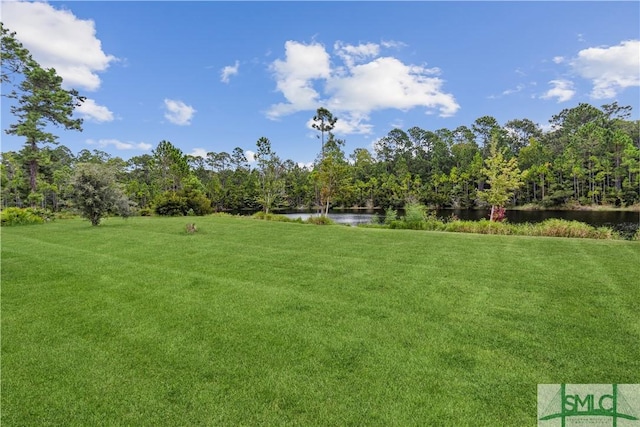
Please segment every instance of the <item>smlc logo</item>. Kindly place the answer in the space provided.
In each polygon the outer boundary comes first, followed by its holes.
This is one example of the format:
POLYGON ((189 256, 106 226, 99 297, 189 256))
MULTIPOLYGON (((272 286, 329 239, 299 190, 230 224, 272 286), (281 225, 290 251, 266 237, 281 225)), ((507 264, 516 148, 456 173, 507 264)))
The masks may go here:
POLYGON ((631 426, 640 427, 639 419, 637 414, 640 406, 640 385, 625 384, 556 384, 554 385, 538 385, 538 426, 544 427, 588 425, 589 427, 596 426, 611 426, 616 427, 631 426))

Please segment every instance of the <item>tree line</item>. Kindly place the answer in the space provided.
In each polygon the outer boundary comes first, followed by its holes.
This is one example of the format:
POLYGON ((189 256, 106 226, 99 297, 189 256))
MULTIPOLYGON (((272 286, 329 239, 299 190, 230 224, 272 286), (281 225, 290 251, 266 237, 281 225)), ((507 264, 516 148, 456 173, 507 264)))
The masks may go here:
POLYGON ((46 144, 39 150, 35 182, 31 174, 33 163, 32 143, 28 139, 20 152, 2 152, 2 207, 36 204, 55 211, 70 207, 74 172, 83 163, 99 164, 110 168, 125 194, 141 210, 166 214, 195 213, 305 207, 390 207, 399 208, 410 202, 436 207, 469 208, 484 207, 486 203, 480 195, 491 188, 487 165, 497 154, 516 165, 520 183, 504 204, 552 207, 575 205, 598 205, 629 206, 640 202, 640 149, 639 122, 626 120, 632 109, 612 104, 597 108, 585 103, 552 116, 550 130, 545 131, 528 119, 513 120, 500 127, 495 117, 483 116, 472 124, 454 129, 425 130, 416 126, 407 130, 393 129, 376 143, 373 150, 358 148, 347 156, 343 151, 344 141, 334 137, 327 117, 334 119, 328 110, 320 109, 316 121, 323 138, 321 152, 312 168, 304 167, 291 160, 280 160, 267 137, 258 138, 255 147, 255 164, 249 164, 243 148, 237 147, 231 152, 210 152, 204 157, 187 155, 169 141, 161 141, 151 153, 124 160, 99 150, 83 150, 75 154, 63 145, 46 144), (492 156, 491 144, 497 150, 492 156))
POLYGON ((47 130, 51 124, 70 130, 82 130, 82 120, 72 118, 73 109, 85 99, 75 91, 61 89, 61 79, 54 70, 41 68, 7 29, 2 27, 2 85, 12 84, 13 90, 2 94, 16 100, 10 109, 16 120, 5 132, 26 138, 22 150, 1 153, 1 176, 0 207, 36 206, 57 211, 77 207, 97 183, 84 186, 85 193, 78 191, 80 179, 88 180, 92 174, 113 177, 114 183, 105 186, 117 192, 114 205, 123 206, 125 196, 140 214, 180 215, 209 213, 215 211, 269 211, 280 208, 316 207, 326 213, 333 207, 400 208, 411 202, 437 208, 466 208, 534 205, 544 207, 587 205, 629 206, 640 203, 640 121, 630 119, 632 108, 614 103, 597 107, 583 103, 552 116, 546 129, 526 118, 510 120, 502 125, 492 116, 483 116, 466 126, 428 130, 415 126, 405 130, 396 128, 375 143, 373 149, 359 148, 347 155, 344 151, 345 141, 336 137, 332 132, 338 119, 327 108, 318 108, 312 122, 320 141, 319 154, 312 167, 304 167, 291 160, 281 160, 268 138, 260 137, 255 143, 255 163, 249 163, 243 147, 235 147, 231 153, 209 151, 205 157, 188 155, 169 141, 160 141, 152 152, 125 160, 99 150, 82 150, 75 154, 47 130))

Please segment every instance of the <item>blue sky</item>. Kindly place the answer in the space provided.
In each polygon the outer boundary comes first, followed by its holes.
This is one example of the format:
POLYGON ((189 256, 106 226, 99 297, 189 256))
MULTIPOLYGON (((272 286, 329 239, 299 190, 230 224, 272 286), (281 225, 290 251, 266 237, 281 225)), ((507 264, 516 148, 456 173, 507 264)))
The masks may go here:
MULTIPOLYGON (((369 148, 396 126, 406 130, 414 125, 429 130, 469 125, 480 116, 492 115, 502 124, 512 119, 528 118, 544 127, 552 116, 583 101, 597 106, 614 102, 633 106, 633 119, 640 117, 640 2, 133 2, 2 2, 2 21, 43 66, 56 68, 67 86, 75 88, 89 99, 75 114, 85 118, 83 133, 57 130, 60 142, 74 151, 98 149, 125 158, 150 152, 162 140, 168 140, 188 154, 229 151, 237 147, 254 152, 257 139, 265 135, 280 158, 303 163, 313 162, 321 147, 309 122, 320 105, 330 109, 338 118, 337 135, 346 141, 346 154, 357 148, 369 148)), ((2 151, 19 150, 24 140, 2 134, 2 151)), ((13 122, 6 99, 2 101, 2 129, 13 122)))

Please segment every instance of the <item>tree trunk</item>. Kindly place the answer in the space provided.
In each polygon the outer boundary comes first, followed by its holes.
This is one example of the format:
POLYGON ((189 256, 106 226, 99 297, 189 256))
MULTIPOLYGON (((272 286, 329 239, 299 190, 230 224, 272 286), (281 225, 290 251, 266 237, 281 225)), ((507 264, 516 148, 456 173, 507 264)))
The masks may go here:
POLYGON ((492 205, 490 215, 490 222, 493 222, 494 220, 495 205, 492 205))
POLYGON ((38 164, 36 159, 32 159, 29 161, 29 165, 30 177, 29 175, 30 191, 34 194, 37 190, 37 176, 38 164))

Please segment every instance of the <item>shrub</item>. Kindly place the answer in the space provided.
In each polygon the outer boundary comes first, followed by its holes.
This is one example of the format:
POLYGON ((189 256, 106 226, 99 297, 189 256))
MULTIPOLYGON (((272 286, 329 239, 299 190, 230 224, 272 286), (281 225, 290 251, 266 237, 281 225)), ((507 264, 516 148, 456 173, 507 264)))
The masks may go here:
POLYGON ((443 229, 446 231, 460 232, 482 234, 515 234, 512 226, 509 224, 501 222, 492 222, 487 219, 482 219, 478 221, 452 221, 445 223, 443 229))
POLYGON ((168 191, 159 196, 155 204, 155 211, 158 215, 169 216, 186 216, 191 214, 200 216, 210 214, 212 211, 210 200, 201 192, 197 190, 183 190, 175 192, 173 191, 168 191))
POLYGON ((370 221, 368 225, 380 225, 383 220, 384 219, 381 219, 380 215, 376 213, 375 212, 372 216, 370 221))
POLYGON ((394 219, 395 211, 388 213, 385 219, 385 224, 394 229, 428 230, 433 231, 444 230, 445 224, 443 221, 437 218, 434 212, 428 214, 426 206, 418 203, 408 203, 405 208, 405 216, 400 220, 394 219))
POLYGON ((180 196, 175 192, 165 192, 156 200, 155 211, 158 215, 167 216, 184 216, 188 210, 186 198, 180 196))
POLYGON ((486 219, 482 219, 478 221, 464 221, 456 220, 443 223, 442 231, 459 232, 483 234, 500 234, 532 236, 563 237, 589 238, 602 239, 616 239, 620 238, 618 233, 607 227, 602 227, 596 228, 587 224, 576 221, 568 221, 560 219, 549 219, 541 223, 532 224, 532 223, 511 224, 507 222, 492 222, 486 219))
POLYGON ((326 216, 310 216, 305 222, 309 224, 322 225, 333 225, 336 223, 328 217, 326 216))
POLYGON ((397 219, 397 211, 390 207, 386 209, 385 213, 384 224, 389 225, 397 219))
POLYGON ((417 203, 408 203, 405 207, 405 212, 404 221, 406 225, 406 228, 413 229, 424 229, 426 217, 426 208, 424 205, 417 203))
POLYGON ((90 220, 93 226, 99 225, 102 219, 112 212, 117 212, 124 217, 129 217, 131 210, 131 206, 129 201, 117 184, 114 171, 109 167, 102 165, 87 163, 80 163, 77 167, 72 180, 72 184, 73 190, 72 195, 75 206, 83 217, 90 220))
POLYGON ((538 225, 540 235, 554 237, 570 237, 583 238, 594 237, 599 234, 595 232, 595 228, 587 224, 576 221, 568 221, 560 219, 547 219, 538 225))
POLYGON ((277 214, 269 213, 265 213, 263 210, 252 215, 253 218, 258 219, 270 221, 281 222, 292 222, 294 221, 290 218, 286 216, 277 214))
POLYGON ((45 222, 45 219, 32 208, 25 208, 9 207, 1 211, 1 219, 0 221, 2 226, 26 225, 35 224, 41 224, 45 222))
POLYGON ((194 215, 203 216, 212 213, 213 209, 212 210, 211 202, 204 193, 198 190, 188 190, 181 193, 186 199, 187 208, 186 213, 188 214, 189 210, 192 210, 194 215))

